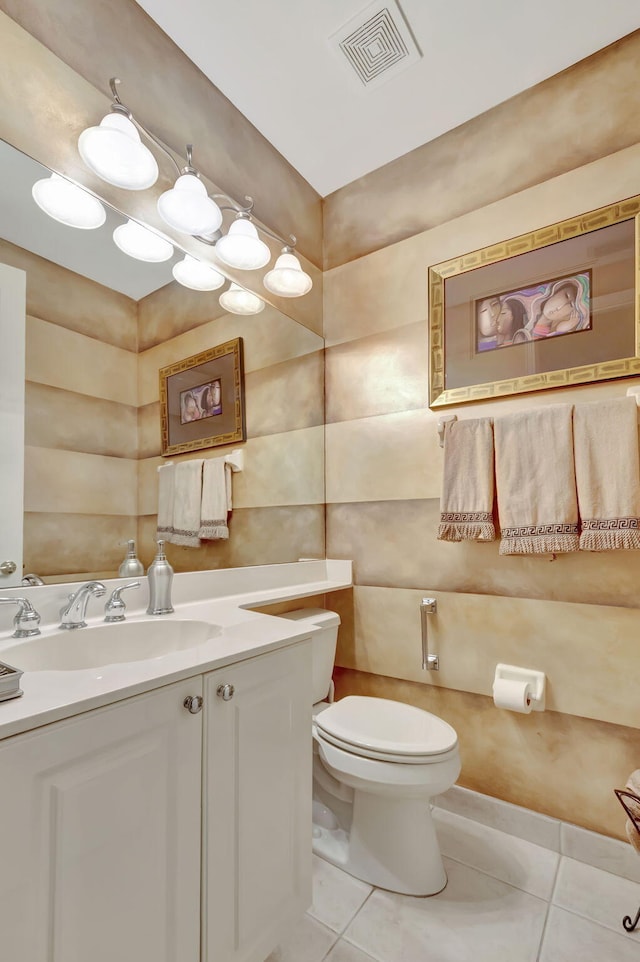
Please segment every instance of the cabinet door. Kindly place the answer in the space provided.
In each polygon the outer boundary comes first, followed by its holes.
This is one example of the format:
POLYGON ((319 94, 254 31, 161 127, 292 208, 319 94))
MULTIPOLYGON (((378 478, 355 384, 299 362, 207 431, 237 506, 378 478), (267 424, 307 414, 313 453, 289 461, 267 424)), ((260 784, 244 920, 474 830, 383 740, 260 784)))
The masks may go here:
POLYGON ((262 962, 311 904, 311 658, 310 641, 268 654, 205 675, 205 804, 204 843, 203 962, 262 962), (233 685, 233 696, 226 702, 217 691, 222 685, 233 685))
POLYGON ((202 679, 180 683, 0 742, 0 959, 35 962, 199 962, 200 823, 201 715, 192 715, 182 706, 185 696, 201 694, 202 679))

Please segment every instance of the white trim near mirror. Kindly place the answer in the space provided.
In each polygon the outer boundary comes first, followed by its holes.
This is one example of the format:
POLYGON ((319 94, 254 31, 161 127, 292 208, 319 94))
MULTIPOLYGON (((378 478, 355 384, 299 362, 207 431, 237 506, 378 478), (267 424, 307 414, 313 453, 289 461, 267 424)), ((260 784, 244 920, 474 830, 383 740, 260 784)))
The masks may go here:
POLYGON ((0 263, 0 453, 0 564, 9 560, 16 564, 15 573, 0 575, 0 589, 20 584, 22 576, 24 445, 25 348, 26 272, 0 263))

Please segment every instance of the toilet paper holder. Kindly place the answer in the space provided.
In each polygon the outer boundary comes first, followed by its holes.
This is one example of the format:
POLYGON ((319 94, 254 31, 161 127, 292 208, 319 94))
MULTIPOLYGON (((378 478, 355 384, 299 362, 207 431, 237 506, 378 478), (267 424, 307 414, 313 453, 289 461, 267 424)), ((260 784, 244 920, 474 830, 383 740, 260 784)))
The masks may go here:
POLYGON ((534 711, 545 711, 546 677, 544 672, 505 664, 497 664, 495 672, 494 684, 500 680, 521 682, 526 683, 531 685, 531 709, 534 711))

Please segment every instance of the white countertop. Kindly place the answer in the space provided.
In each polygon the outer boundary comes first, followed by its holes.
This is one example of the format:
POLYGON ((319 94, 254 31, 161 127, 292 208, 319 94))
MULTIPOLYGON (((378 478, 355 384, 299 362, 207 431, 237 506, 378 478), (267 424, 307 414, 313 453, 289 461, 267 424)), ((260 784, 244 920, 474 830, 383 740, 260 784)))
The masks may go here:
MULTIPOLYGON (((173 584, 174 614, 156 617, 163 622, 191 620, 204 621, 223 629, 208 641, 195 647, 150 659, 70 671, 26 671, 21 679, 22 697, 0 703, 0 738, 4 738, 165 685, 210 671, 293 643, 311 634, 308 628, 299 626, 294 622, 246 609, 325 593, 352 586, 351 561, 324 560, 177 574, 173 584)), ((58 629, 59 609, 79 583, 3 590, 3 595, 27 596, 42 617, 40 638, 68 633, 58 629)), ((148 601, 146 578, 141 578, 142 589, 125 593, 128 622, 157 620, 145 614, 148 601)), ((103 624, 103 599, 90 598, 87 626, 103 624)), ((0 662, 4 651, 17 644, 10 627, 0 633, 0 662)), ((115 579, 104 582, 108 592, 131 579, 115 579)), ((11 606, 2 606, 8 617, 11 606)), ((79 637, 83 629, 73 633, 79 637)))

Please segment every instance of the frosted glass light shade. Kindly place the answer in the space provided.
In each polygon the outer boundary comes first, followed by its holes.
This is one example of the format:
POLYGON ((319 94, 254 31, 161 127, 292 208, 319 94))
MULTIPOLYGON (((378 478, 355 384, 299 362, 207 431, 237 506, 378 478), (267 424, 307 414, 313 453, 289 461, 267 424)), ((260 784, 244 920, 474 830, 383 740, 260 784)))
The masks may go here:
POLYGON ((165 223, 177 230, 190 235, 197 235, 214 233, 222 223, 222 214, 218 206, 207 194, 206 187, 196 175, 187 173, 178 177, 173 188, 163 193, 158 200, 157 209, 165 223))
POLYGON ((228 290, 221 294, 219 300, 220 304, 228 311, 235 314, 247 315, 260 313, 264 308, 265 304, 263 300, 256 295, 249 291, 245 290, 238 285, 232 282, 228 290))
POLYGON ((277 258, 274 268, 266 274, 263 280, 264 285, 270 292, 283 297, 295 297, 305 295, 312 287, 312 278, 303 271, 299 260, 293 253, 285 251, 277 258))
POLYGON ((220 238, 215 246, 216 253, 224 263, 237 269, 248 270, 258 269, 265 266, 270 260, 271 254, 267 245, 259 239, 256 227, 246 218, 238 218, 231 225, 227 234, 220 238))
POLYGON ((174 250, 171 243, 153 231, 133 221, 129 220, 126 224, 118 226, 113 233, 114 242, 124 253, 134 258, 147 262, 164 262, 172 257, 174 250))
POLYGON ((184 259, 173 266, 172 272, 176 281, 184 286, 197 291, 210 291, 220 288, 225 282, 226 278, 212 267, 187 254, 184 259))
POLYGON ((86 129, 79 137, 78 146, 79 152, 86 165, 103 180, 118 187, 130 190, 146 189, 155 183, 159 173, 157 163, 152 153, 142 142, 135 126, 127 117, 119 113, 109 113, 101 122, 99 126, 86 129))
POLYGON ((50 177, 39 180, 32 186, 32 195, 36 203, 46 214, 64 225, 81 229, 97 229, 105 222, 106 212, 99 200, 81 188, 53 172, 50 177))

